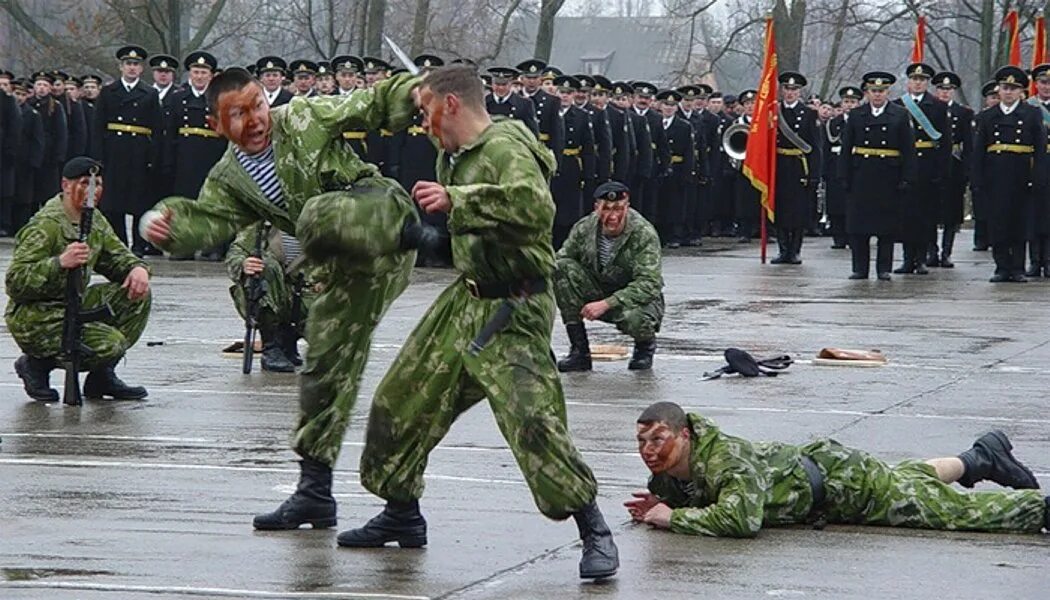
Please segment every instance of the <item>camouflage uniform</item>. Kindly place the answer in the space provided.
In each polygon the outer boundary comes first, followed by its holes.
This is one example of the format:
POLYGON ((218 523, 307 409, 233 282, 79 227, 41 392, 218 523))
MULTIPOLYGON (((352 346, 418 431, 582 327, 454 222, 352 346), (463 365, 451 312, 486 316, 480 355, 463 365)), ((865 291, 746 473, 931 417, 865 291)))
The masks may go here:
POLYGON ((939 480, 932 465, 911 459, 892 467, 870 455, 825 438, 799 447, 778 443, 755 443, 722 433, 712 421, 693 413, 688 416, 694 436, 690 464, 693 480, 685 483, 665 474, 651 477, 648 489, 672 507, 671 531, 695 535, 751 537, 763 526, 805 523, 812 518, 812 491, 799 458, 807 456, 814 461, 825 478, 826 498, 820 510, 827 522, 949 530, 965 530, 999 532, 1039 532, 1045 523, 1047 510, 1043 494, 1038 490, 962 492, 939 480))
POLYGON ((447 189, 453 206, 448 219, 455 267, 462 275, 441 294, 406 341, 402 351, 378 387, 372 405, 361 464, 361 482, 367 489, 389 501, 410 502, 423 495, 423 476, 430 450, 439 443, 457 417, 481 399, 487 398, 501 430, 515 456, 542 514, 561 520, 593 501, 596 493, 595 479, 568 436, 562 389, 549 348, 555 305, 551 290, 532 295, 515 309, 509 325, 495 336, 476 357, 467 353, 468 345, 499 308, 500 299, 478 299, 470 294, 464 281, 507 282, 551 277, 555 266, 551 237, 555 207, 547 185, 555 167, 554 157, 521 122, 512 120, 499 120, 453 157, 442 152, 438 158, 437 177, 447 189))
MULTIPOLYGON (((294 291, 299 274, 303 275, 301 321, 305 323, 305 316, 315 297, 312 284, 316 277, 299 267, 295 273, 287 273, 287 262, 283 246, 281 242, 282 232, 272 229, 268 240, 264 245, 263 258, 264 266, 261 276, 266 283, 266 293, 259 304, 259 323, 268 326, 277 326, 287 324, 292 321, 294 305, 294 291)), ((230 277, 234 283, 229 289, 238 314, 245 319, 246 307, 245 284, 243 274, 243 262, 255 252, 258 227, 250 226, 239 233, 226 254, 225 263, 230 277)))
MULTIPOLYGON (((69 271, 59 266, 58 257, 69 244, 78 240, 79 226, 71 222, 66 214, 60 194, 47 202, 18 233, 12 260, 6 275, 6 290, 10 299, 5 316, 8 329, 23 352, 35 358, 57 357, 61 351, 65 302, 65 288, 69 271)), ((150 295, 134 302, 127 298, 127 291, 120 286, 134 267, 149 267, 126 248, 105 218, 94 218, 87 243, 91 250, 86 268, 105 276, 111 283, 88 285, 88 277, 83 278, 82 305, 85 310, 109 304, 115 316, 111 320, 86 323, 83 327, 83 341, 91 350, 80 363, 81 370, 91 371, 119 360, 139 338, 147 323, 151 305, 150 295)))
POLYGON ((660 242, 656 229, 634 209, 629 209, 624 231, 616 238, 608 264, 601 267, 597 241, 600 225, 597 215, 592 213, 574 226, 566 242, 557 254, 557 269, 554 280, 556 296, 563 323, 580 323, 580 312, 584 305, 593 301, 606 300, 611 308, 599 320, 613 324, 623 333, 637 340, 652 340, 659 330, 664 311, 663 287, 660 242))
POLYGON ((409 125, 416 111, 411 94, 419 79, 402 74, 379 83, 374 88, 347 96, 299 97, 271 112, 276 171, 288 206, 287 211, 268 201, 238 161, 231 146, 209 174, 196 201, 180 198, 166 199, 155 208, 173 210, 170 238, 163 249, 180 255, 217 245, 258 220, 265 219, 301 241, 304 252, 321 275, 317 283, 322 290, 311 305, 305 336, 309 346, 300 380, 300 419, 291 443, 295 452, 331 466, 336 463, 368 353, 374 328, 393 300, 406 288, 416 252, 399 250, 400 232, 406 219, 419 220, 406 192, 394 181, 380 176, 375 166, 364 163, 340 140, 347 129, 403 129, 409 125))

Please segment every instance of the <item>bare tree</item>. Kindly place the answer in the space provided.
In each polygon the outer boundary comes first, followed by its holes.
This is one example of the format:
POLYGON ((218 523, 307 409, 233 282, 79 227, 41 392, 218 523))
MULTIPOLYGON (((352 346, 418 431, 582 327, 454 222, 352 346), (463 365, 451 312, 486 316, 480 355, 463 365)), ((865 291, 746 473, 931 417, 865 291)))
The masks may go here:
POLYGON ((565 0, 541 0, 539 18, 539 24, 537 30, 534 57, 544 61, 549 61, 553 42, 556 16, 564 4, 565 0))

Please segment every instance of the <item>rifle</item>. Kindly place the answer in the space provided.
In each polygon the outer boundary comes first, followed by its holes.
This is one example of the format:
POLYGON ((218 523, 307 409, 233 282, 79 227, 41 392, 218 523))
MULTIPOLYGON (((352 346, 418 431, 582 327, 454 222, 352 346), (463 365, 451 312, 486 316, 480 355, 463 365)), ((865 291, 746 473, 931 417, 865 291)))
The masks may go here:
MULTIPOLYGON (((86 266, 69 270, 66 283, 62 346, 63 366, 65 373, 65 381, 63 397, 63 404, 78 406, 84 404, 79 379, 79 372, 82 360, 95 352, 82 341, 83 325, 90 322, 112 319, 114 315, 110 306, 106 302, 96 308, 85 311, 82 308, 82 288, 90 276, 86 266)), ((84 244, 88 241, 92 226, 98 167, 93 167, 90 172, 87 195, 82 208, 79 225, 78 241, 84 244)))
MULTIPOLYGON (((242 369, 242 373, 250 374, 252 370, 255 334, 258 323, 258 315, 262 300, 266 295, 267 287, 261 273, 248 278, 245 293, 246 297, 244 351, 242 369)), ((253 257, 262 259, 265 244, 269 235, 270 222, 263 221, 258 224, 256 235, 257 235, 253 257)))

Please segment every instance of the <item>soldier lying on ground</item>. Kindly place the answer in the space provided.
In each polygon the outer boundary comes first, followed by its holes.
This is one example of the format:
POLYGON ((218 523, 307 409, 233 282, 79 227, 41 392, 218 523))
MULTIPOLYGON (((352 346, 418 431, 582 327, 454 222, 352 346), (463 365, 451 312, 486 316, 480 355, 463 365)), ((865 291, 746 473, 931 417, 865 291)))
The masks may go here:
POLYGON ((576 223, 557 255, 557 270, 553 279, 557 301, 571 344, 570 354, 557 364, 561 372, 586 371, 592 369, 591 354, 584 320, 600 320, 612 324, 635 341, 633 357, 628 366, 632 370, 650 370, 664 310, 660 239, 654 227, 630 206, 629 188, 620 182, 609 181, 595 189, 594 212, 576 223))
POLYGON ((980 437, 970 449, 955 457, 923 461, 909 460, 892 467, 862 451, 849 448, 825 438, 798 447, 775 442, 755 443, 725 434, 710 420, 695 413, 687 415, 677 403, 657 402, 645 410, 636 422, 639 453, 652 473, 647 492, 637 492, 625 505, 633 520, 684 534, 735 537, 754 537, 763 526, 824 522, 951 530, 1036 533, 1050 526, 1050 497, 1044 497, 1033 474, 1010 453, 1012 446, 1004 433, 995 430, 980 437), (1018 491, 995 490, 963 493, 950 486, 955 481, 968 488, 986 479, 1018 491))
MULTIPOLYGON (((91 350, 85 354, 81 367, 89 372, 83 386, 84 396, 120 399, 142 399, 148 394, 144 387, 127 385, 114 374, 114 366, 138 340, 147 323, 151 305, 148 266, 125 246, 105 218, 94 218, 86 244, 78 241, 81 210, 86 199, 90 168, 102 166, 88 157, 76 157, 65 163, 61 182, 62 192, 47 202, 18 233, 12 261, 6 275, 6 291, 10 299, 5 316, 8 329, 24 354, 15 361, 15 369, 30 397, 42 401, 58 401, 58 392, 50 387, 49 374, 58 364, 63 334, 66 280, 70 270, 86 266, 89 274, 92 270, 107 278, 109 283, 87 286, 89 277, 83 277, 83 311, 109 304, 114 315, 113 319, 84 323, 82 342, 91 350)), ((102 197, 102 179, 100 175, 96 181, 96 203, 102 197)))

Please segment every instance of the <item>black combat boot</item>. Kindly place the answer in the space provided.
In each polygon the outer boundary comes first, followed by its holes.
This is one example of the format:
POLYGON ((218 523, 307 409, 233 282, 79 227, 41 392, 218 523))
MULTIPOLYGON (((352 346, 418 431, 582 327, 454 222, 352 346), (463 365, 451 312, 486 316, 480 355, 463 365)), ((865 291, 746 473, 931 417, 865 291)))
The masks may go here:
POLYGON ((970 489, 976 483, 983 480, 990 480, 1002 486, 1017 489, 1039 489, 1039 484, 1032 472, 1015 458, 1011 453, 1012 445, 1003 431, 995 430, 985 434, 976 440, 972 448, 957 456, 963 462, 965 469, 963 475, 957 482, 970 489))
POLYGON ((653 359, 656 348, 656 339, 643 341, 636 339, 632 357, 628 365, 628 370, 648 370, 652 368, 653 359))
POLYGON ((293 366, 298 367, 303 366, 303 360, 298 350, 298 346, 297 342, 300 337, 299 333, 294 326, 282 326, 283 331, 281 336, 282 348, 285 356, 293 366))
POLYGON ((300 463, 300 478, 296 491, 273 512, 256 516, 253 521, 254 528, 260 530, 286 530, 297 529, 303 524, 309 524, 315 529, 334 527, 337 522, 337 504, 331 493, 332 481, 332 469, 327 465, 310 458, 304 458, 300 463))
POLYGON ((571 345, 569 354, 557 364, 559 372, 567 372, 588 371, 592 369, 592 361, 587 332, 583 323, 571 323, 566 325, 566 329, 571 345))
POLYGON ((579 564, 580 577, 584 579, 604 578, 613 576, 617 571, 619 566, 618 551, 610 531, 596 502, 592 501, 582 509, 572 515, 577 524, 580 537, 583 544, 582 558, 579 564))
POLYGON ((770 260, 770 264, 788 264, 790 260, 791 250, 790 250, 788 230, 781 228, 776 231, 778 250, 778 256, 770 260))
POLYGON ((789 258, 789 264, 797 265, 802 264, 801 251, 804 239, 804 230, 800 228, 799 229, 795 229, 790 233, 789 240, 791 254, 789 258))
POLYGON ((25 391, 29 397, 37 401, 50 402, 55 402, 59 400, 59 395, 57 391, 50 387, 49 377, 51 371, 57 366, 54 358, 41 359, 24 354, 15 360, 14 367, 17 375, 22 379, 25 391))
POLYGON ((425 519, 420 512, 418 500, 407 502, 388 501, 386 506, 380 514, 370 520, 362 527, 341 532, 337 537, 338 545, 344 547, 380 547, 389 542, 397 542, 401 548, 418 548, 427 544, 427 527, 425 519))
POLYGON ((946 227, 943 232, 942 237, 942 241, 940 257, 940 266, 943 268, 954 268, 954 264, 951 260, 956 233, 955 227, 946 227))
POLYGON ((90 398, 100 398, 109 397, 115 400, 141 400, 148 396, 147 390, 141 386, 129 386, 116 376, 114 369, 116 363, 111 363, 101 368, 89 372, 83 383, 83 395, 90 398))
POLYGON ((283 338, 280 327, 259 325, 259 331, 262 341, 263 354, 261 360, 262 369, 269 372, 290 373, 295 372, 295 367, 285 354, 283 338))
POLYGON ((1040 254, 1040 244, 1036 239, 1028 243, 1029 268, 1024 273, 1025 276, 1030 277, 1040 277, 1042 273, 1042 262, 1040 254))

